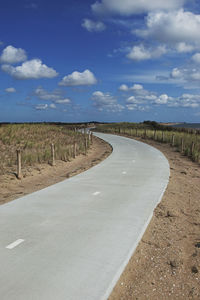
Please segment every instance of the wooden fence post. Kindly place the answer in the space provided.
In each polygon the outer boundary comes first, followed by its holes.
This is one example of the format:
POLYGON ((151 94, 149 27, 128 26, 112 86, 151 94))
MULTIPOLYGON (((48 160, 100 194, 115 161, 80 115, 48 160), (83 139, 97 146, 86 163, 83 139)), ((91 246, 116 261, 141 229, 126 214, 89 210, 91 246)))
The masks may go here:
POLYGON ((85 151, 85 156, 87 153, 87 137, 85 137, 84 145, 85 151))
POLYGON ((52 166, 53 166, 57 165, 55 163, 55 148, 53 142, 51 145, 51 150, 52 162, 52 166))
POLYGON ((154 134, 153 139, 156 140, 156 130, 154 130, 154 134))
POLYGON ((171 145, 174 146, 175 142, 175 134, 172 134, 172 140, 171 145))
POLYGON ((163 143, 165 138, 164 137, 164 131, 162 131, 162 141, 163 143))
POLYGON ((138 135, 138 129, 136 127, 136 138, 138 135))
POLYGON ((181 153, 185 152, 184 151, 184 140, 185 139, 181 138, 181 153))
POLYGON ((74 142, 73 149, 73 157, 76 158, 77 152, 77 146, 76 142, 74 142))
POLYGON ((192 141, 191 148, 191 157, 193 154, 195 145, 194 141, 192 141))
POLYGON ((91 144, 93 144, 93 132, 91 132, 91 144))
POLYGON ((18 149, 17 152, 17 177, 18 179, 22 179, 21 164, 21 150, 18 149))

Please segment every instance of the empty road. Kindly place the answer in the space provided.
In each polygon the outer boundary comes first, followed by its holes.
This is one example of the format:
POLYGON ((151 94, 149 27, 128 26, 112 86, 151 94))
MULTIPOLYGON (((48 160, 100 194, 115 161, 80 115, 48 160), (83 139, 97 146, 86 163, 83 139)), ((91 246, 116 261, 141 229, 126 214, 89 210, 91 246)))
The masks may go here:
POLYGON ((97 133, 96 135, 109 142, 113 147, 113 153, 104 161, 87 171, 64 181, 1 206, 0 207, 0 300, 103 300, 107 298, 138 243, 152 215, 153 209, 161 199, 169 179, 169 168, 168 161, 158 150, 142 143, 122 137, 97 133))

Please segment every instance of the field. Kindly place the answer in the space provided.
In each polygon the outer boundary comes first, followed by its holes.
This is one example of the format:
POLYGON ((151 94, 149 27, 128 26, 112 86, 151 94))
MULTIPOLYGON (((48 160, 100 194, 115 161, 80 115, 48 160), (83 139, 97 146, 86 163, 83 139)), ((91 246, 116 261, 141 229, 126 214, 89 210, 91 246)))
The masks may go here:
POLYGON ((22 163, 22 167, 32 166, 38 163, 52 163, 52 143, 55 150, 55 160, 71 161, 69 160, 76 155, 85 154, 90 146, 90 140, 88 135, 78 132, 73 126, 65 125, 35 124, 1 124, 0 129, 0 175, 6 174, 8 172, 12 172, 16 167, 16 162, 17 158, 16 151, 21 149, 22 163))
POLYGON ((101 132, 117 134, 121 134, 132 137, 141 137, 147 139, 158 141, 158 142, 170 144, 171 146, 176 148, 176 150, 187 156, 196 162, 200 163, 200 132, 199 130, 179 128, 174 128, 170 126, 164 126, 157 124, 159 123, 153 122, 148 121, 140 124, 134 123, 118 123, 99 125, 96 128, 96 130, 101 132))

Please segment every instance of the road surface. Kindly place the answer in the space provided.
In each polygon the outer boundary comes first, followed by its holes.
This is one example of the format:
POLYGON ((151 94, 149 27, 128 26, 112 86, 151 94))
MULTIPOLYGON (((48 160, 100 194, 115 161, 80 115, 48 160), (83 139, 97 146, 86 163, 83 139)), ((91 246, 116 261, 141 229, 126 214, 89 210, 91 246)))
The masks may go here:
POLYGON ((1 206, 0 215, 0 300, 103 300, 107 298, 137 245, 152 215, 153 209, 161 199, 169 179, 169 167, 168 162, 161 152, 147 145, 127 138, 111 135, 99 134, 95 134, 107 141, 113 146, 113 153, 104 161, 87 171, 64 181, 1 206))

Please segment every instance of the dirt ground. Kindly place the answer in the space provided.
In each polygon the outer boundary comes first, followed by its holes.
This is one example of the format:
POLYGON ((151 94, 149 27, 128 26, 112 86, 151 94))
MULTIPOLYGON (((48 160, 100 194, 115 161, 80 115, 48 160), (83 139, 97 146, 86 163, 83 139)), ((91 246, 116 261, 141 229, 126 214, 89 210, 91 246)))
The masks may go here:
POLYGON ((150 141, 148 143, 162 151, 169 161, 171 173, 169 183, 163 198, 154 211, 153 217, 135 252, 132 257, 109 298, 109 300, 163 300, 174 299, 178 300, 195 299, 200 299, 200 166, 183 156, 168 145, 150 141))
POLYGON ((56 161, 56 166, 52 166, 48 164, 39 164, 33 167, 29 167, 22 170, 23 177, 22 180, 18 180, 15 175, 16 167, 9 169, 6 175, 0 175, 0 204, 3 204, 7 202, 31 193, 61 181, 72 176, 82 172, 97 164, 108 156, 112 151, 112 149, 110 145, 99 138, 93 137, 93 143, 91 147, 86 156, 84 155, 80 155, 73 159, 69 162, 60 161, 56 161))

